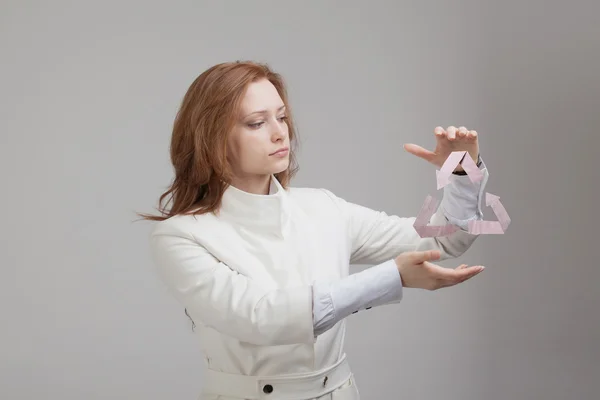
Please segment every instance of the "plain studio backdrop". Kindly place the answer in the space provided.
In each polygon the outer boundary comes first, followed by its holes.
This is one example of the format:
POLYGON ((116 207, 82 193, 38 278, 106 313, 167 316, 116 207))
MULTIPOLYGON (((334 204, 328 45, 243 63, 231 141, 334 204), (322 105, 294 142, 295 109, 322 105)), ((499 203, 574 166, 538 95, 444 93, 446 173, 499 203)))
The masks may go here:
POLYGON ((153 223, 136 221, 135 211, 152 212, 159 196, 172 179, 168 150, 173 119, 185 91, 200 72, 218 62, 249 59, 268 63, 287 80, 301 140, 296 186, 324 187, 350 201, 402 216, 415 216, 428 193, 437 197, 434 166, 403 151, 404 142, 434 148, 433 128, 464 125, 479 132, 481 152, 491 174, 486 191, 499 196, 513 221, 506 234, 481 236, 465 256, 442 264, 452 268, 463 262, 488 266, 482 274, 459 286, 434 292, 407 289, 402 303, 352 315, 348 320, 347 351, 364 399, 545 399, 597 400, 600 374, 600 302, 598 254, 598 165, 600 113, 600 6, 592 1, 435 1, 238 2, 162 1, 2 1, 0 12, 0 105, 2 200, 0 303, 0 399, 195 399, 202 385, 202 355, 185 313, 157 278, 149 254, 148 235, 153 223))

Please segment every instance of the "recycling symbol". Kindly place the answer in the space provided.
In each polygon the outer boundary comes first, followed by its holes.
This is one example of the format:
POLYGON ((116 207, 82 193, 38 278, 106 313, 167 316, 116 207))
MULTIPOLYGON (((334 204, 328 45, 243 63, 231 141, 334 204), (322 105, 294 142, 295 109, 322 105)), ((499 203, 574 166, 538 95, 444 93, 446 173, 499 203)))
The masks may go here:
MULTIPOLYGON (((500 201, 498 196, 485 192, 486 206, 491 207, 498 221, 477 220, 468 222, 468 232, 475 235, 484 234, 504 234, 511 221, 506 210, 500 201)), ((451 153, 444 163, 440 170, 436 170, 437 186, 438 190, 451 183, 449 178, 456 167, 462 161, 462 166, 473 184, 479 182, 484 178, 483 173, 477 166, 467 151, 456 151, 451 153)), ((428 194, 417 216, 413 225, 420 237, 430 237, 447 236, 461 229, 461 228, 453 224, 439 225, 428 225, 431 218, 437 209, 439 201, 428 194)))

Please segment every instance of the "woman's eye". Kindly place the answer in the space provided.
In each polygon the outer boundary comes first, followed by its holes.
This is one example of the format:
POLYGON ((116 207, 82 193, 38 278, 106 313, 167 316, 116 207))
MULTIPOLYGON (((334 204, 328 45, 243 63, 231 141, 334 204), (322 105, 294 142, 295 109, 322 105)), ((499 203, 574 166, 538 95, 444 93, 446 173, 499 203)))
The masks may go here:
MULTIPOLYGON (((261 127, 265 122, 263 121, 259 122, 251 123, 246 124, 249 125, 247 126, 253 129, 257 129, 261 127)), ((285 114, 284 116, 278 117, 279 122, 283 122, 287 121, 288 118, 285 114)))

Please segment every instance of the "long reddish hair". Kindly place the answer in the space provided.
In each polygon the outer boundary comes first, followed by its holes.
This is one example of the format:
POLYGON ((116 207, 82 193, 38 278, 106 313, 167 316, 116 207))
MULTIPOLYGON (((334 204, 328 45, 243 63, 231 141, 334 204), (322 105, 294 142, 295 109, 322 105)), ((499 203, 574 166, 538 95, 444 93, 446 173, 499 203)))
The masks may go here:
POLYGON ((228 137, 238 118, 241 102, 249 84, 258 80, 267 79, 275 86, 287 109, 290 144, 290 164, 287 170, 274 175, 283 187, 287 188, 298 168, 295 156, 295 150, 297 146, 297 133, 295 129, 288 100, 287 90, 282 77, 265 64, 247 61, 238 61, 218 64, 211 67, 198 76, 187 90, 175 119, 170 143, 170 157, 174 170, 174 178, 168 189, 159 197, 157 209, 161 215, 137 214, 146 220, 161 221, 180 214, 200 214, 218 211, 224 191, 231 181, 232 175, 231 168, 227 160, 227 145, 228 137))

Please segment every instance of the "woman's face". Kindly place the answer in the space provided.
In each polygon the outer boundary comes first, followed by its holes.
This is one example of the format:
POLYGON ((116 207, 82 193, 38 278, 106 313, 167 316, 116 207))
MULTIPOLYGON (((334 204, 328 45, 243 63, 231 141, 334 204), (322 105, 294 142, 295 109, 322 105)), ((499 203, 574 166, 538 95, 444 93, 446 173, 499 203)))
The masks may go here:
POLYGON ((289 164, 289 135, 286 111, 282 100, 273 84, 264 79, 250 84, 242 101, 237 122, 228 139, 228 159, 237 180, 260 180, 273 174, 281 172, 287 169, 289 164))

